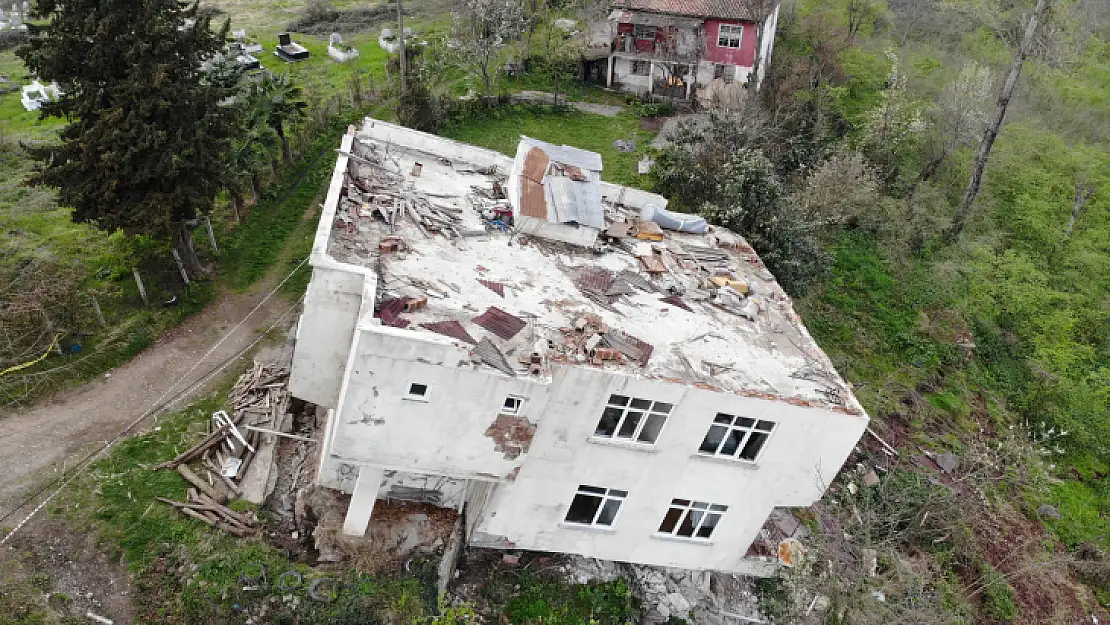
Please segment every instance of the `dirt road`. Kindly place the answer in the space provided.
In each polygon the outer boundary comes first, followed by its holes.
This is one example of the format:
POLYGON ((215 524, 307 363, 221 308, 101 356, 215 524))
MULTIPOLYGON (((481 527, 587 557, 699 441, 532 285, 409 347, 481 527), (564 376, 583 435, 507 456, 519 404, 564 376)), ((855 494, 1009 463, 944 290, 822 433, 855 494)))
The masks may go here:
MULTIPOLYGON (((6 512, 35 485, 51 480, 64 466, 70 466, 84 456, 78 453, 104 443, 150 408, 157 399, 172 389, 167 398, 192 385, 221 363, 249 345, 293 305, 287 298, 275 294, 190 374, 186 374, 224 335, 246 317, 273 287, 274 281, 264 280, 249 293, 223 293, 203 311, 163 336, 158 342, 106 376, 23 410, 0 416, 0 513, 6 512)), ((176 408, 185 405, 185 400, 203 394, 220 376, 216 376, 176 403, 176 408)), ((289 323, 295 318, 292 312, 282 322, 289 323)))

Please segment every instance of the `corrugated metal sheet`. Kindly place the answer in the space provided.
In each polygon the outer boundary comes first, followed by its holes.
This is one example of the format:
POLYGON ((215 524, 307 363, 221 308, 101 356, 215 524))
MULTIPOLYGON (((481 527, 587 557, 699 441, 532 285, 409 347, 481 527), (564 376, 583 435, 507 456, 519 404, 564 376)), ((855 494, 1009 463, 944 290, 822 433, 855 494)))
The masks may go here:
POLYGON ((614 282, 614 276, 609 270, 600 267, 596 267, 580 273, 575 280, 577 286, 582 290, 600 294, 605 294, 614 282))
POLYGON ((551 191, 553 215, 549 215, 549 220, 560 223, 574 223, 599 229, 605 229, 604 213, 601 199, 600 188, 595 179, 597 175, 594 171, 589 173, 591 180, 587 182, 579 182, 565 176, 548 176, 547 185, 551 191))
POLYGON ((403 328, 410 325, 410 321, 401 317, 400 314, 405 310, 407 299, 404 297, 382 301, 377 312, 374 317, 380 318, 383 324, 394 327, 403 328))
POLYGON ((641 340, 618 329, 607 331, 603 336, 604 340, 612 347, 616 349, 632 360, 637 362, 642 367, 646 366, 654 349, 652 345, 641 340))
POLYGON ((598 172, 602 171, 602 157, 597 153, 566 145, 561 146, 528 137, 522 137, 522 141, 533 149, 540 148, 551 161, 579 167, 584 170, 590 170, 598 172))
POLYGON ((474 355, 478 356, 480 361, 490 366, 511 376, 515 376, 516 372, 507 360, 503 353, 497 347, 488 337, 484 337, 476 346, 473 350, 474 355))
POLYGON ((477 344, 477 342, 466 330, 459 321, 445 321, 425 323, 421 323, 420 326, 434 332, 472 344, 477 344))
POLYGON ((505 340, 511 339, 527 325, 525 321, 497 307, 490 306, 483 314, 473 318, 473 322, 505 340))
POLYGON ((672 295, 663 298, 662 297, 660 301, 664 302, 691 312, 693 312, 691 308, 684 302, 680 296, 676 295, 672 295))
POLYGON ((547 171, 549 163, 549 157, 541 148, 533 147, 526 153, 521 174, 524 178, 537 182, 542 183, 547 171))
POLYGON ((496 293, 503 298, 505 295, 505 289, 504 284, 499 282, 482 279, 478 278, 477 281, 491 290, 496 293))
POLYGON ((626 282, 637 288, 647 292, 652 292, 656 290, 648 279, 639 273, 629 270, 624 270, 617 275, 617 278, 626 282))
POLYGON ((520 211, 522 215, 544 220, 548 219, 547 203, 544 185, 521 176, 520 178, 521 188, 520 211))

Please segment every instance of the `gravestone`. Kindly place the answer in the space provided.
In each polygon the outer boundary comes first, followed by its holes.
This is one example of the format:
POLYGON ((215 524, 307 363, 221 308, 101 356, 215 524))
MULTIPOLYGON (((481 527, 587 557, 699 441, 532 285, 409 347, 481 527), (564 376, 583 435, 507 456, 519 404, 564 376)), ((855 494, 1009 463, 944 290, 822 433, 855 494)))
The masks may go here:
POLYGON ((287 46, 291 44, 291 37, 288 32, 278 33, 279 41, 279 46, 287 46))
POLYGON ((341 35, 337 32, 331 32, 329 40, 329 45, 338 46, 342 44, 342 40, 341 35))

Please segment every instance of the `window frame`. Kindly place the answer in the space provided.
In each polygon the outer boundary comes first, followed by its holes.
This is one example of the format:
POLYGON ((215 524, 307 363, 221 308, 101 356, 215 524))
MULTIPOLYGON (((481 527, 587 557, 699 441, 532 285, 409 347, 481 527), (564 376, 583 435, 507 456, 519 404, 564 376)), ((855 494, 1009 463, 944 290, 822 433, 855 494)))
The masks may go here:
POLYGON ((508 416, 519 416, 527 399, 517 395, 507 395, 504 400, 499 413, 500 414, 508 416), (506 408, 510 401, 516 401, 516 407, 510 410, 506 408))
POLYGON ((672 498, 661 522, 656 532, 657 536, 670 539, 706 542, 711 541, 714 533, 729 508, 727 505, 698 501, 690 499, 672 498), (712 523, 708 525, 708 535, 704 536, 698 535, 711 517, 715 517, 712 523), (664 529, 673 512, 677 512, 678 516, 673 522, 670 530, 664 529), (691 529, 689 536, 678 534, 688 522, 691 529), (696 514, 700 514, 696 521, 690 519, 696 514))
POLYGON ((747 464, 757 464, 762 456, 777 427, 777 422, 749 417, 718 412, 709 426, 704 437, 697 450, 697 455, 708 458, 720 459, 747 464), (754 434, 761 434, 765 435, 759 443, 753 458, 748 459, 741 456, 754 434), (710 441, 710 436, 713 432, 714 428, 723 429, 724 433, 716 443, 715 451, 710 452, 703 449, 710 441), (742 435, 734 451, 730 454, 721 452, 731 438, 734 431, 741 431, 742 435), (741 425, 740 420, 751 421, 750 425, 741 425), (722 418, 730 419, 727 423, 722 418))
POLYGON ((650 61, 634 59, 631 60, 630 73, 635 76, 643 76, 647 77, 651 75, 651 66, 650 61), (646 69, 642 74, 636 70, 641 67, 646 69))
POLYGON ((658 28, 659 27, 641 24, 633 24, 633 35, 636 41, 656 41, 658 34, 658 28))
POLYGON ((720 23, 718 26, 717 47, 725 49, 741 49, 743 41, 743 24, 720 23), (731 45, 732 39, 735 39, 736 45, 731 45), (722 39, 726 42, 722 44, 722 39))
POLYGON ((412 401, 429 402, 430 388, 428 384, 417 382, 410 382, 408 389, 403 399, 412 401), (414 387, 418 387, 416 386, 423 387, 423 393, 414 393, 414 387))
POLYGON ((625 502, 629 493, 625 490, 580 484, 577 488, 563 518, 563 524, 578 528, 613 529, 618 521, 625 502), (599 500, 590 522, 573 521, 569 519, 569 515, 579 497, 594 498, 599 500), (612 501, 617 502, 616 509, 613 513, 611 522, 607 524, 599 523, 599 519, 607 504, 612 501))
POLYGON ((616 442, 648 447, 654 446, 658 441, 675 407, 673 403, 646 399, 632 396, 611 393, 603 408, 602 414, 590 438, 607 442, 616 442), (652 417, 661 417, 662 421, 652 439, 647 441, 639 439, 652 417), (610 409, 620 410, 610 434, 602 433, 600 429, 610 409), (629 436, 620 436, 628 418, 633 413, 641 414, 629 436), (633 402, 647 402, 647 407, 635 406, 633 402), (663 406, 667 406, 665 410, 656 409, 663 406))

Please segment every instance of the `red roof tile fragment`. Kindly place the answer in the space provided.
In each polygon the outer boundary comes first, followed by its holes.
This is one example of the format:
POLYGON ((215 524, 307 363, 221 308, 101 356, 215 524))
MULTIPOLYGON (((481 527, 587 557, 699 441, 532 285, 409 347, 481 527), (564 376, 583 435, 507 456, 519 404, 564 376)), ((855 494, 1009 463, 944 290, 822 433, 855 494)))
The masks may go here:
POLYGON ((435 322, 421 323, 420 326, 434 332, 472 344, 477 344, 477 342, 458 321, 451 320, 435 322))
POLYGON ((503 298, 505 294, 504 284, 499 282, 482 279, 478 278, 477 281, 491 290, 496 293, 503 298))
POLYGON ((483 314, 473 318, 473 322, 505 340, 511 339, 528 324, 525 321, 497 307, 490 306, 483 314))

